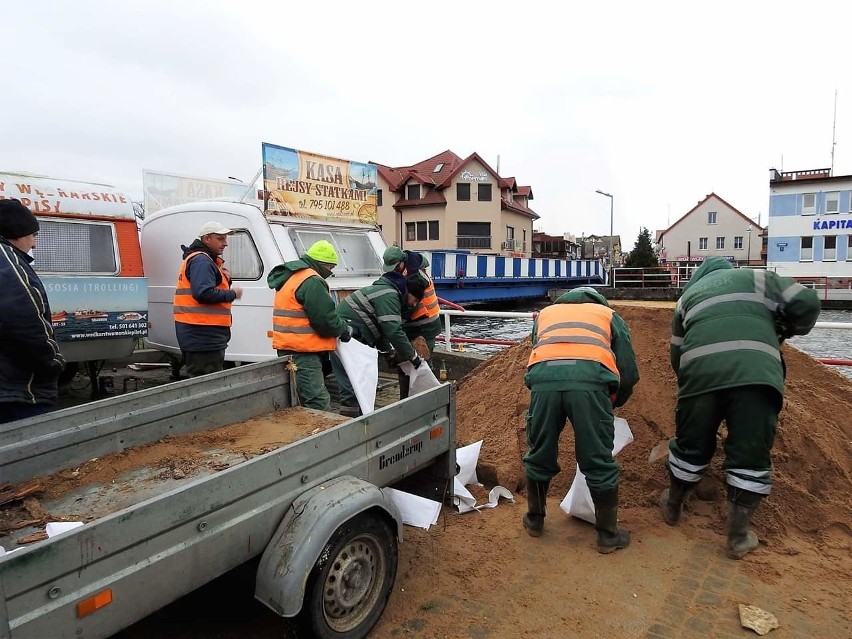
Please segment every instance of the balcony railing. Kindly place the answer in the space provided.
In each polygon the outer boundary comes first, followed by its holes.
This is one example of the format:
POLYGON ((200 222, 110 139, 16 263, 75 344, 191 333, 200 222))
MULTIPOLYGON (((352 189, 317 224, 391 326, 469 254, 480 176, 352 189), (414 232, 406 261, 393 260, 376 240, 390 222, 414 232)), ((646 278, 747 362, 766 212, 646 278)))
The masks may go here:
POLYGON ((491 249, 491 236, 463 236, 457 236, 457 249, 491 249))

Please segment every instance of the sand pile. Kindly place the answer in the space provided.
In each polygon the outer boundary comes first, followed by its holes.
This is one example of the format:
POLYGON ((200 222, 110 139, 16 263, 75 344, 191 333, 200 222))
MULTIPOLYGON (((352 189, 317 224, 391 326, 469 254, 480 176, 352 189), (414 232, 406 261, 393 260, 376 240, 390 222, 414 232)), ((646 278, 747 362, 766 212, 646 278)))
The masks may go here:
MULTIPOLYGON (((852 521, 852 382, 794 348, 784 347, 788 367, 787 392, 773 451, 774 483, 772 495, 764 503, 754 521, 758 532, 769 538, 796 532, 815 536, 835 524, 847 529, 852 521)), ((673 435, 676 380, 669 363, 668 348, 672 310, 621 306, 616 308, 630 328, 642 378, 627 405, 616 412, 628 421, 636 440, 618 455, 622 468, 621 503, 624 508, 655 508, 658 492, 668 485, 663 462, 648 463, 648 453, 658 442, 673 435)), ((528 340, 492 357, 460 382, 457 405, 459 442, 465 444, 483 439, 478 471, 481 481, 520 490, 525 480, 521 459, 525 449, 525 412, 529 403, 529 393, 522 382, 531 347, 528 340)), ((721 529, 724 519, 724 478, 720 446, 697 496, 714 503, 712 525, 721 529)), ((561 436, 559 460, 563 471, 553 479, 550 497, 562 498, 573 480, 575 465, 573 433, 569 425, 561 436)), ((720 429, 720 445, 725 428, 720 429)))

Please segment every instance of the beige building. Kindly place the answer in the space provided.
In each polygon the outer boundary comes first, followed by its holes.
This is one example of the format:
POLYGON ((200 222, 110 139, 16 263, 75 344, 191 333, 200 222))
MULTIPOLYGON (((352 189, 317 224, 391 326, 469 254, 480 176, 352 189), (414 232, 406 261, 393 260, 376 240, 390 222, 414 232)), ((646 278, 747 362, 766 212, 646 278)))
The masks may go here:
POLYGON ((448 150, 411 166, 391 167, 375 163, 378 171, 378 222, 386 241, 414 251, 466 250, 472 253, 530 257, 532 250, 533 222, 540 217, 528 206, 533 197, 531 187, 518 185, 513 177, 502 178, 476 152, 464 159, 448 150))
POLYGON ((661 262, 671 266, 695 265, 712 256, 722 256, 739 265, 758 265, 762 263, 761 256, 763 228, 714 193, 711 193, 667 229, 657 232, 657 247, 661 262))

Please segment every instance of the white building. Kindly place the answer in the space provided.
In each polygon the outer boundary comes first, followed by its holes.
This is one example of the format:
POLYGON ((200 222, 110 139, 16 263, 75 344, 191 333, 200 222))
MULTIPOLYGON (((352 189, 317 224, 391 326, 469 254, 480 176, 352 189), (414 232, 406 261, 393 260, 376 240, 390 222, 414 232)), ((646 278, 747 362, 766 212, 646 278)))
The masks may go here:
POLYGON ((694 265, 714 256, 721 256, 738 265, 762 265, 761 255, 763 228, 714 193, 711 193, 667 229, 657 232, 657 248, 661 262, 670 267, 694 265))
POLYGON ((850 283, 843 278, 852 278, 852 176, 831 176, 831 169, 783 172, 770 168, 769 229, 767 265, 781 275, 819 280, 829 287, 848 287, 850 283))

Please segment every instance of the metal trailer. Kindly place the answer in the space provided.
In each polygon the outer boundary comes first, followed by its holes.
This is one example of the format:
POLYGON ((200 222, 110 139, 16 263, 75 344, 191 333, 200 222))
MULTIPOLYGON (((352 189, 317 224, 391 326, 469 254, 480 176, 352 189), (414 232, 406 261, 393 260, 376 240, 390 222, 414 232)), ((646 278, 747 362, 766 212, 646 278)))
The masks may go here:
MULTIPOLYGON (((443 499, 455 472, 455 400, 453 388, 447 384, 283 446, 219 472, 211 471, 181 480, 161 479, 143 470, 99 491, 80 489, 43 506, 53 515, 84 510, 95 518, 82 526, 0 557, 0 639, 105 638, 236 567, 257 558, 255 598, 282 617, 293 617, 307 636, 364 638, 384 610, 395 578, 402 524, 400 514, 383 488, 403 480, 443 499)), ((294 387, 281 357, 0 426, 0 483, 24 481, 76 466, 85 461, 170 436, 220 427, 294 405, 294 387)))

